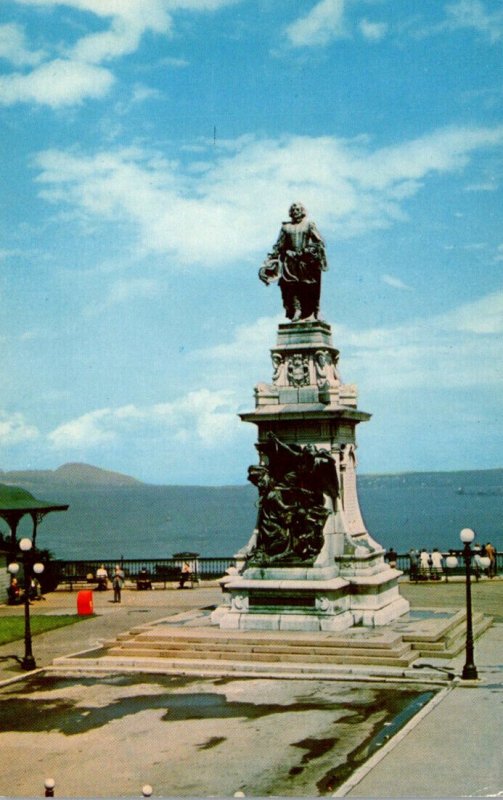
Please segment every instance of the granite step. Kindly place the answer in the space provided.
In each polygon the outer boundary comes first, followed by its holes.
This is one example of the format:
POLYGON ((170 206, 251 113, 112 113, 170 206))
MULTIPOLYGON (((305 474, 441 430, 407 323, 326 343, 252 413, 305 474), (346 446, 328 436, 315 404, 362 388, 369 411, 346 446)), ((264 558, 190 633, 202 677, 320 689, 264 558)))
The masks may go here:
POLYGON ((295 654, 284 653, 280 654, 270 653, 214 651, 210 654, 196 650, 161 648, 139 648, 131 647, 126 650, 119 647, 108 650, 107 655, 115 658, 146 659, 181 659, 191 661, 198 660, 204 662, 208 660, 250 662, 255 663, 259 662, 272 664, 283 663, 328 664, 366 664, 407 667, 418 657, 411 651, 407 654, 395 656, 391 654, 378 656, 358 655, 317 655, 306 653, 300 657, 295 654))
MULTIPOLYGON (((466 623, 462 623, 443 643, 443 648, 434 647, 430 644, 426 643, 422 643, 416 648, 419 656, 423 658, 434 658, 449 659, 453 658, 463 651, 466 645, 466 623)), ((473 638, 475 640, 491 627, 493 619, 480 614, 476 614, 473 619, 473 638)))
POLYGON ((139 637, 129 641, 122 640, 119 647, 114 647, 114 650, 120 649, 125 654, 132 650, 159 650, 168 649, 172 651, 200 653, 209 657, 214 653, 229 653, 238 657, 242 654, 253 654, 259 656, 273 656, 279 658, 283 656, 306 658, 325 657, 335 659, 339 657, 350 657, 363 655, 368 659, 383 657, 393 658, 406 657, 413 651, 410 645, 399 640, 394 648, 375 648, 370 645, 365 648, 340 647, 336 645, 320 647, 310 645, 302 646, 290 646, 284 643, 271 643, 267 644, 252 642, 246 643, 238 641, 224 642, 201 641, 188 639, 177 640, 167 637, 139 637))
MULTIPOLYGON (((106 656, 93 657, 89 655, 83 657, 78 656, 68 656, 55 659, 51 668, 57 672, 71 670, 81 674, 107 673, 111 671, 156 673, 180 676, 277 678, 282 677, 286 679, 384 681, 412 683, 418 683, 418 672, 412 667, 406 667, 368 664, 319 664, 243 661, 210 659, 202 661, 179 658, 129 658, 106 656)), ((446 674, 434 669, 423 669, 420 676, 420 684, 444 685, 449 682, 446 674)))
POLYGON ((337 648, 366 650, 370 647, 377 650, 390 650, 403 645, 404 638, 400 633, 373 629, 360 629, 357 634, 349 632, 344 635, 320 632, 302 634, 282 631, 263 631, 259 632, 243 631, 231 633, 213 629, 194 632, 180 629, 157 626, 119 635, 116 641, 125 642, 129 640, 150 642, 155 641, 160 643, 176 641, 182 643, 199 644, 203 646, 234 646, 275 647, 280 646, 290 649, 297 647, 311 649, 315 647, 320 650, 337 648))
POLYGON ((413 643, 426 643, 431 644, 435 642, 441 643, 451 632, 456 630, 460 625, 465 624, 466 616, 466 611, 461 609, 453 613, 449 619, 442 620, 440 624, 433 625, 429 624, 422 628, 416 628, 412 631, 404 631, 402 635, 404 640, 413 643))

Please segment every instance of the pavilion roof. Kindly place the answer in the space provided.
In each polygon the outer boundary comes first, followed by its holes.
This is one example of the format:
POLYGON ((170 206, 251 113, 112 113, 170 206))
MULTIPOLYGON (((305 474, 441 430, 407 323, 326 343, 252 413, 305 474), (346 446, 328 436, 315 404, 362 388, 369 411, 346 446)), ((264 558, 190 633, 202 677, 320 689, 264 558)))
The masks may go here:
POLYGON ((26 514, 31 517, 33 524, 32 544, 35 548, 37 526, 48 513, 55 511, 67 511, 69 504, 58 504, 36 498, 28 491, 20 487, 0 483, 0 518, 6 522, 10 529, 10 546, 9 551, 14 558, 17 547, 16 531, 20 521, 26 514))
POLYGON ((68 509, 68 504, 60 504, 37 499, 28 491, 20 487, 0 483, 0 517, 6 518, 15 516, 19 518, 25 514, 40 514, 44 515, 53 511, 64 511, 68 509))

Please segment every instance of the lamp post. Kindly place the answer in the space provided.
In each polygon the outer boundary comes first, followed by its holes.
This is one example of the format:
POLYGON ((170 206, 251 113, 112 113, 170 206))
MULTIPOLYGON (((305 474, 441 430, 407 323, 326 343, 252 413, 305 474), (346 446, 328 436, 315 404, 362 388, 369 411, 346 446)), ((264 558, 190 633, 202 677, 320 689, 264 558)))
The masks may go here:
POLYGON ((473 628, 472 619, 471 584, 471 562, 473 553, 470 544, 475 539, 475 534, 473 530, 466 528, 460 532, 460 539, 464 545, 463 552, 463 557, 465 565, 466 591, 466 611, 467 615, 466 630, 466 654, 465 663, 462 672, 462 678, 466 680, 476 680, 478 675, 474 660, 473 628))
MULTIPOLYGON (((32 651, 31 627, 30 622, 30 602, 31 584, 33 573, 37 575, 42 573, 44 569, 44 565, 40 563, 31 564, 30 552, 32 548, 32 541, 27 538, 22 538, 19 543, 19 547, 22 553, 23 559, 24 581, 24 612, 25 626, 24 633, 25 653, 21 663, 22 668, 26 670, 32 670, 36 668, 36 663, 32 651)), ((8 571, 13 575, 17 574, 20 565, 14 562, 8 565, 8 571)))

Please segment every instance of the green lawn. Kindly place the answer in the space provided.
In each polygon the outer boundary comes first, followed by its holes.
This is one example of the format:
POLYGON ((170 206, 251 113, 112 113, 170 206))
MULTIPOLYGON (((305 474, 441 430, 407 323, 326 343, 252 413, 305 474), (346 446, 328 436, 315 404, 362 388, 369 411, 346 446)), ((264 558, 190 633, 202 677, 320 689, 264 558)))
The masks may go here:
MULTIPOLYGON (((76 614, 74 615, 49 616, 37 615, 30 616, 30 624, 32 636, 38 634, 75 623, 85 618, 76 614)), ((24 617, 0 617, 0 644, 4 644, 24 638, 24 617)))

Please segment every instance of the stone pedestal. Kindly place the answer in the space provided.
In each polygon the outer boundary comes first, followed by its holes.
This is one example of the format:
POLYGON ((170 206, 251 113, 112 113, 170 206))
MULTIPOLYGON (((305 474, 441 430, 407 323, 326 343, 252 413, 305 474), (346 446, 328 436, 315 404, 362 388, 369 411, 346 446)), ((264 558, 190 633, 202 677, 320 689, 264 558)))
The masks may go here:
POLYGON ((295 322, 279 325, 276 345, 271 351, 273 370, 272 383, 259 383, 255 390, 255 410, 240 415, 242 420, 256 424, 258 429, 259 469, 267 469, 270 438, 300 454, 319 453, 336 468, 338 483, 337 494, 324 494, 325 511, 321 545, 313 557, 258 557, 257 543, 260 539, 260 521, 247 545, 235 556, 241 574, 226 581, 225 589, 228 602, 214 613, 213 621, 225 629, 302 630, 339 631, 355 625, 376 626, 386 624, 409 610, 409 603, 399 595, 397 580, 401 573, 384 562, 384 550, 366 531, 358 500, 356 478, 356 425, 371 418, 368 413, 358 410, 356 385, 342 383, 338 368, 339 351, 333 346, 330 325, 319 320, 311 322, 295 322))

